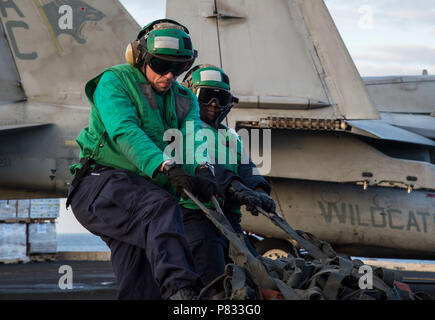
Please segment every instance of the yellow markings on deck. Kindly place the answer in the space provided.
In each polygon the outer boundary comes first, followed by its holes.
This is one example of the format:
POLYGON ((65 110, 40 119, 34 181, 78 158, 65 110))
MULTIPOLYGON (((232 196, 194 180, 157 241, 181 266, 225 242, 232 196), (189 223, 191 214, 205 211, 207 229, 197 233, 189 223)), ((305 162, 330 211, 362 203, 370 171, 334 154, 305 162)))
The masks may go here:
POLYGON ((72 147, 78 147, 77 142, 74 140, 65 140, 65 146, 72 147))

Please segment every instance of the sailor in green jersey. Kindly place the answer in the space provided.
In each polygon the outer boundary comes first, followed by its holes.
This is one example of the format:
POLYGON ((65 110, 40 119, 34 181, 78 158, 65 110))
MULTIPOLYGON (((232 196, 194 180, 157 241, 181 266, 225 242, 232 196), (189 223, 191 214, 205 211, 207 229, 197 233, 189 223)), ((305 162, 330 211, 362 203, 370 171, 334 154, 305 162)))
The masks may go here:
MULTIPOLYGON (((119 288, 118 299, 190 299, 197 295, 202 286, 184 235, 181 210, 175 192, 181 193, 185 189, 208 201, 218 190, 206 151, 192 163, 177 165, 165 151, 168 144, 164 139, 165 130, 172 128, 180 130, 186 140, 202 128, 197 98, 175 80, 177 76, 189 69, 198 54, 193 48, 188 29, 173 20, 163 19, 152 22, 141 30, 136 40, 127 47, 126 58, 129 64, 112 66, 86 84, 85 91, 91 105, 89 124, 77 138, 81 162, 70 167, 74 179, 69 190, 67 205, 71 204, 72 209, 78 221, 91 232, 101 237, 110 248, 112 264, 119 288)), ((185 152, 194 152, 200 147, 200 143, 195 143, 192 150, 185 148, 185 152)))
MULTIPOLYGON (((275 210, 275 203, 269 195, 271 190, 269 183, 260 175, 254 173, 259 171, 248 157, 243 158, 243 147, 241 139, 236 132, 221 123, 238 99, 232 96, 229 78, 221 69, 211 65, 200 65, 189 71, 184 79, 183 84, 192 90, 198 98, 201 118, 204 128, 204 135, 208 137, 208 152, 215 169, 216 176, 220 189, 220 193, 225 195, 223 210, 235 231, 242 234, 240 205, 246 205, 248 211, 258 216, 257 207, 261 207, 269 212, 275 210)), ((228 242, 198 208, 182 203, 183 217, 186 236, 193 254, 197 271, 200 275, 203 282, 207 284, 223 273, 225 265, 229 262, 228 253, 228 242)), ((258 255, 254 247, 244 234, 245 241, 253 254, 258 255)))

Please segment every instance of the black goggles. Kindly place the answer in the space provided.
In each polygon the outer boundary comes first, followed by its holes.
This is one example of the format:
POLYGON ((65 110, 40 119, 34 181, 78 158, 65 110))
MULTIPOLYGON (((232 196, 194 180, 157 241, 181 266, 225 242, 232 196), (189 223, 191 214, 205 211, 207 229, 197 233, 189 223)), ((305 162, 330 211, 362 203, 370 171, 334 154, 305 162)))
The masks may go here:
POLYGON ((224 108, 234 103, 238 103, 239 99, 233 96, 230 92, 226 90, 208 87, 202 87, 198 89, 197 96, 198 100, 201 105, 210 105, 215 100, 220 108, 224 108))
POLYGON ((182 61, 184 62, 176 61, 170 61, 161 59, 154 57, 152 57, 148 63, 148 64, 153 71, 161 75, 164 75, 168 73, 168 72, 172 72, 174 76, 177 76, 181 74, 189 68, 192 62, 193 61, 182 61))

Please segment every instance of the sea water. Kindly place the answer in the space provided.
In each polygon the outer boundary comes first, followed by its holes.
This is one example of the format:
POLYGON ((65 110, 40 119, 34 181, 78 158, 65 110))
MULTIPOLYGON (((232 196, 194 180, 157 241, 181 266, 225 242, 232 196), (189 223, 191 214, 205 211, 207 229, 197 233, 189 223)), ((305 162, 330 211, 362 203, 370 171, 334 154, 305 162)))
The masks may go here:
POLYGON ((101 238, 92 234, 88 233, 57 233, 57 251, 78 252, 89 251, 93 252, 110 251, 109 247, 105 243, 101 238))

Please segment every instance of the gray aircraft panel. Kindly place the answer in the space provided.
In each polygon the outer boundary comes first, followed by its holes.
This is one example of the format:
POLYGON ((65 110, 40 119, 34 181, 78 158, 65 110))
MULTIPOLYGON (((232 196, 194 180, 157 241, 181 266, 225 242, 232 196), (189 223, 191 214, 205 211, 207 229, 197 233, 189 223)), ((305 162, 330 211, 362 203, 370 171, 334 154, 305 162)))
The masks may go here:
POLYGON ((391 124, 406 130, 410 131, 427 138, 435 139, 435 116, 412 114, 388 113, 380 112, 381 118, 385 121, 391 124))
POLYGON ((287 117, 291 117, 298 113, 297 109, 306 110, 308 104, 312 108, 318 108, 310 118, 337 119, 379 119, 379 115, 371 102, 366 89, 325 5, 320 1, 300 1, 296 0, 276 1, 271 5, 269 1, 216 0, 201 1, 201 5, 210 11, 199 10, 196 1, 192 0, 183 1, 167 0, 167 17, 179 20, 190 27, 194 44, 199 50, 198 62, 221 65, 231 78, 234 95, 241 96, 241 102, 235 109, 244 107, 267 109, 270 116, 278 109, 288 109, 287 117), (209 45, 213 40, 218 47, 217 52, 209 45), (215 34, 211 37, 204 38, 203 33, 215 34), (216 11, 212 10, 216 2, 216 11), (185 10, 186 6, 193 10, 185 10))
POLYGON ((323 46, 321 51, 317 43, 324 38, 335 43, 341 40, 328 11, 321 1, 315 1, 310 5, 316 8, 305 12, 304 5, 295 0, 277 1, 272 5, 265 1, 231 1, 225 0, 197 2, 193 0, 183 1, 167 0, 167 17, 179 20, 190 28, 194 45, 199 51, 198 63, 212 63, 223 67, 230 77, 233 92, 241 98, 241 103, 234 108, 254 108, 248 113, 276 114, 278 109, 287 110, 287 117, 298 114, 300 110, 313 109, 310 118, 334 119, 341 118, 378 119, 378 115, 371 103, 357 71, 345 47, 323 46), (324 68, 336 64, 340 65, 339 71, 324 68), (315 21, 320 18, 328 20, 324 26, 315 21), (307 15, 313 15, 310 26, 306 23, 307 15), (351 94, 346 93, 347 90, 353 90, 351 94), (261 111, 257 108, 267 109, 261 111))
POLYGON ((29 101, 40 102, 63 105, 89 105, 83 90, 85 83, 111 65, 125 63, 124 55, 127 44, 135 38, 140 28, 118 1, 92 0, 85 1, 77 0, 54 1, 48 0, 11 0, 0 2, 2 10, 0 15, 6 27, 6 33, 10 44, 26 95, 29 101), (67 24, 61 30, 60 26, 65 19, 64 14, 59 13, 60 5, 69 5, 72 9, 71 29, 67 24))
POLYGON ((217 0, 218 13, 244 18, 240 19, 232 19, 228 18, 219 20, 219 38, 221 47, 223 68, 228 71, 234 91, 241 96, 304 97, 329 102, 320 74, 322 70, 317 69, 312 56, 316 53, 298 49, 307 47, 308 39, 303 36, 301 17, 297 14, 298 10, 294 2, 290 1, 283 5, 272 6, 266 1, 217 0))
MULTIPOLYGON (((384 221, 395 229, 384 237, 396 235, 396 227, 410 228, 412 235, 400 234, 405 245, 396 240, 384 242, 397 253, 403 249, 433 251, 433 227, 424 212, 433 198, 435 175, 435 166, 428 161, 429 148, 423 145, 392 143, 402 154, 392 155, 382 148, 390 141, 359 136, 345 131, 345 119, 379 119, 355 67, 324 4, 319 0, 233 1, 217 1, 219 11, 215 12, 214 1, 168 0, 168 16, 187 25, 192 32, 194 45, 199 51, 198 63, 223 63, 224 69, 232 56, 241 62, 239 69, 229 70, 231 78, 242 77, 233 84, 246 86, 247 95, 241 95, 243 103, 232 111, 228 121, 234 127, 248 121, 280 128, 273 130, 270 174, 274 196, 280 209, 293 225, 288 215, 301 223, 301 229, 314 230, 321 238, 357 248, 382 241, 384 221), (277 81, 277 89, 286 88, 286 78, 269 78, 266 73, 259 79, 250 78, 251 60, 258 52, 264 52, 269 57, 287 57, 282 52, 290 52, 307 66, 307 75, 291 74, 292 88, 287 92, 277 94, 270 81, 277 81), (386 211, 385 220, 379 211, 374 211, 374 228, 364 233, 365 225, 354 225, 359 222, 347 214, 346 219, 351 225, 342 229, 343 211, 329 215, 328 204, 335 198, 318 188, 303 188, 319 181, 327 191, 333 191, 355 207, 365 208, 362 224, 371 221, 370 202, 380 206, 385 205, 384 196, 395 194, 395 208, 407 209, 401 214, 386 211), (259 34, 267 37, 267 42, 282 44, 272 56, 252 37, 252 50, 237 49, 237 37, 222 31, 233 28, 241 35, 259 34), (272 40, 280 26, 288 28, 291 35, 282 41, 272 40), (326 204, 324 216, 318 204, 319 195, 326 204), (300 121, 297 128, 291 129, 286 125, 295 119, 300 121), (416 222, 425 236, 420 243, 416 222), (272 117, 283 117, 283 127, 272 117), (303 180, 299 185, 291 185, 295 178, 303 180), (381 189, 379 199, 370 192, 381 189), (284 21, 274 21, 274 12, 284 21), (417 248, 410 248, 407 241, 411 241, 417 248), (297 197, 297 202, 291 202, 291 197, 297 197), (253 16, 259 23, 252 23, 253 16)), ((126 44, 135 39, 139 27, 117 0, 9 0, 0 2, 0 17, 6 25, 6 34, 29 101, 1 105, 0 130, 0 197, 6 199, 52 197, 65 197, 71 177, 68 166, 78 161, 79 150, 75 138, 88 123, 89 104, 83 93, 85 83, 109 66, 123 62, 126 44), (58 29, 60 3, 73 6, 74 30, 58 29)), ((298 70, 298 62, 289 58, 281 61, 289 69, 298 70)), ((256 228, 262 228, 257 220, 256 228)))
POLYGON ((435 111, 435 76, 393 76, 389 77, 370 77, 364 78, 364 82, 373 101, 377 108, 381 112, 407 113, 418 114, 430 114, 435 111))
POLYGON ((0 135, 14 133, 20 131, 33 129, 50 125, 52 124, 23 124, 21 125, 0 125, 0 135))
MULTIPOLYGON (((361 187, 342 184, 274 178, 270 180, 273 188, 272 195, 280 211, 293 228, 310 232, 318 237, 331 243, 336 250, 347 246, 347 253, 356 256, 371 256, 392 257, 409 259, 416 258, 422 258, 435 259, 435 253, 433 249, 435 245, 435 200, 432 193, 425 191, 415 191, 409 194, 404 190, 376 187, 370 187, 365 190, 361 187)), ((263 217, 255 217, 245 211, 243 215, 242 224, 244 230, 266 237, 287 239, 286 235, 277 227, 263 217)))
POLYGON ((368 186, 377 186, 405 188, 435 190, 435 166, 424 159, 419 161, 390 156, 361 140, 358 136, 346 133, 323 132, 317 131, 299 131, 280 129, 282 130, 272 130, 270 165, 270 172, 266 175, 271 177, 317 181, 322 181, 355 184, 363 185, 365 181, 368 186))
POLYGON ((397 141, 425 145, 433 147, 435 146, 435 142, 418 134, 399 128, 388 123, 382 120, 354 120, 345 122, 352 126, 352 131, 358 134, 368 134, 368 136, 386 140, 397 141))
POLYGON ((0 2, 0 17, 5 25, 6 35, 21 78, 23 87, 28 95, 28 100, 16 103, 7 103, 0 106, 2 114, 0 118, 0 143, 2 152, 0 156, 0 195, 3 200, 25 196, 29 198, 48 196, 65 197, 71 177, 68 166, 78 161, 79 149, 75 140, 80 131, 88 125, 89 111, 89 103, 83 92, 86 82, 103 71, 108 67, 125 62, 124 55, 127 44, 135 39, 140 27, 118 1, 96 0, 83 1, 77 0, 54 1, 50 0, 12 0, 0 2), (62 4, 72 7, 73 29, 59 30, 59 22, 62 17, 58 7, 62 4))
POLYGON ((22 101, 26 98, 23 90, 21 86, 20 79, 11 51, 9 44, 5 35, 6 35, 3 25, 2 19, 0 18, 0 85, 0 103, 9 103, 13 102, 22 101))
POLYGON ((336 102, 341 113, 346 119, 379 119, 379 115, 370 98, 357 69, 324 2, 316 0, 296 0, 312 41, 325 73, 325 80, 335 102, 336 102))
POLYGON ((427 75, 423 75, 421 76, 382 76, 366 77, 362 77, 363 81, 366 86, 373 85, 391 84, 410 83, 431 82, 435 82, 435 76, 427 75))
POLYGON ((3 134, 0 130, 0 142, 2 153, 0 160, 0 165, 3 169, 3 176, 9 176, 8 180, 0 179, 0 187, 18 188, 18 186, 24 186, 24 181, 27 181, 27 190, 41 191, 65 195, 68 188, 67 183, 72 180, 67 166, 76 162, 79 154, 79 149, 75 140, 81 128, 87 125, 89 116, 89 107, 61 106, 30 102, 21 103, 2 106, 4 114, 8 117, 2 117, 3 121, 8 120, 12 123, 23 117, 30 123, 36 123, 44 118, 45 124, 19 125, 2 125, 3 134), (28 158, 34 173, 23 175, 19 167, 24 167, 28 158), (13 176, 20 176, 15 185, 13 176), (32 159, 39 159, 39 166, 35 166, 38 162, 32 159), (53 180, 50 176, 54 176, 53 180))
MULTIPOLYGON (((190 1, 177 1, 172 4, 174 5, 167 5, 166 10, 166 17, 171 18, 185 25, 189 30, 192 40, 194 48, 198 51, 198 57, 195 61, 195 65, 200 64, 213 64, 220 67, 220 56, 219 43, 216 18, 213 18, 213 13, 215 9, 214 0, 190 1), (196 23, 199 16, 201 19, 201 24, 196 23), (184 8, 190 8, 187 10, 184 8)), ((183 75, 179 77, 180 82, 184 75, 183 75)))
POLYGON ((23 155, 8 155, 6 159, 0 159, 0 165, 1 187, 5 187, 16 188, 26 190, 31 190, 51 192, 55 193, 56 189, 56 158, 48 156, 30 157, 23 157, 23 155), (31 183, 31 187, 29 187, 30 181, 31 183))

